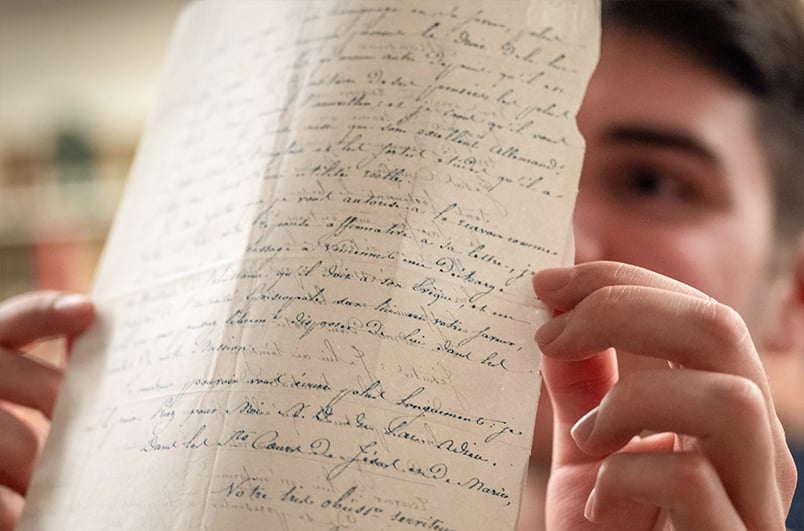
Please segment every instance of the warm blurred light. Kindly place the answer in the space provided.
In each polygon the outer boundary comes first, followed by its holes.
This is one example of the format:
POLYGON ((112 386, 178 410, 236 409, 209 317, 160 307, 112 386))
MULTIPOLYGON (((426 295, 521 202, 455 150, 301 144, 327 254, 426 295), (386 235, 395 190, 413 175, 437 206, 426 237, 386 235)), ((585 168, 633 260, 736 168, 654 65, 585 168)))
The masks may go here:
POLYGON ((81 121, 96 129, 98 134, 127 135, 140 128, 154 93, 171 29, 185 0, 133 1, 129 0, 83 1, 1 0, 0 5, 0 145, 13 138, 34 143, 42 133, 58 123, 81 121))
POLYGON ((37 288, 87 290, 143 126, 155 95, 172 28, 186 0, 0 0, 0 299, 19 292, 37 288))

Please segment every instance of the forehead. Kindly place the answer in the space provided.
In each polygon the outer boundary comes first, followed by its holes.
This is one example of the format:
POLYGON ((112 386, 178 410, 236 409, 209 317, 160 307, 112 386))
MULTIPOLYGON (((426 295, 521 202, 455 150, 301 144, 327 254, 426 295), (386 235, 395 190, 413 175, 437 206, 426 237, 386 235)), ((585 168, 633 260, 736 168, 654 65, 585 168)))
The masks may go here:
POLYGON ((603 34, 599 64, 590 81, 587 92, 578 116, 578 124, 588 141, 613 124, 652 126, 692 136, 713 147, 726 147, 738 139, 759 146, 756 141, 752 118, 753 104, 751 97, 728 79, 699 63, 683 50, 654 35, 614 26, 605 28, 603 34))
POLYGON ((587 141, 587 157, 591 159, 611 144, 626 144, 633 139, 615 132, 631 129, 656 133, 656 137, 668 137, 688 141, 711 155, 712 161, 726 177, 739 187, 764 188, 770 185, 770 177, 753 121, 754 103, 752 97, 729 79, 700 63, 683 49, 655 35, 611 25, 603 30, 599 63, 591 79, 577 119, 579 128, 587 141))

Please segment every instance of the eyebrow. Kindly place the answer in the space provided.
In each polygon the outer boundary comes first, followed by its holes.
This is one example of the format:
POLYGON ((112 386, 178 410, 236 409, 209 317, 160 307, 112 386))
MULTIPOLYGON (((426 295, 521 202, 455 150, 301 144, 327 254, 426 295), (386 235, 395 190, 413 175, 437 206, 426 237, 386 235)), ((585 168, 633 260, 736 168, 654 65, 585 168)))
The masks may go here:
POLYGON ((610 128, 604 135, 604 139, 611 142, 635 144, 679 150, 695 156, 715 165, 720 163, 719 157, 707 145, 696 138, 682 131, 662 129, 650 126, 632 125, 620 125, 610 128))

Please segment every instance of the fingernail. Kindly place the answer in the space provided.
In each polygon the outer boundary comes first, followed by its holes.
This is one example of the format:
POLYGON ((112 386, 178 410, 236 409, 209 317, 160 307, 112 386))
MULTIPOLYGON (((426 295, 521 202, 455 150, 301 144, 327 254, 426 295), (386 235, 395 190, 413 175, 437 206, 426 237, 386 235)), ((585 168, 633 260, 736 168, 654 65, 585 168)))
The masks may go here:
POLYGON ((588 440, 594 428, 599 410, 599 406, 592 409, 577 421, 570 431, 572 437, 575 442, 579 444, 583 443, 588 440))
POLYGON ((59 298, 55 301, 53 306, 54 310, 61 312, 68 312, 87 305, 91 303, 90 299, 84 295, 78 294, 68 294, 59 298))
POLYGON ((588 521, 593 522, 595 517, 597 500, 596 491, 594 487, 590 493, 587 499, 584 509, 584 516, 588 521))
POLYGON ((565 313, 549 320, 537 330, 536 335, 537 342, 542 349, 550 344, 558 338, 565 328, 569 313, 565 313))
POLYGON ((562 288, 568 284, 571 279, 573 268, 553 268, 537 272, 533 277, 533 285, 535 290, 540 291, 553 291, 562 288))

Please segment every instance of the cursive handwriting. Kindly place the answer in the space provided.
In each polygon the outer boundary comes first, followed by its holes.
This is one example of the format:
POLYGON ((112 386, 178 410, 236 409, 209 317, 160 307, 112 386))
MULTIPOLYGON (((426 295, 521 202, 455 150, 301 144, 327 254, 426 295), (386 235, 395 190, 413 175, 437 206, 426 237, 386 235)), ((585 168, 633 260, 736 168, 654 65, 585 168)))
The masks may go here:
POLYGON ((95 287, 102 324, 86 341, 67 383, 72 432, 56 421, 52 437, 68 447, 64 476, 50 479, 71 497, 37 512, 35 480, 30 511, 39 519, 32 528, 114 528, 431 529, 438 530, 514 528, 523 472, 527 465, 539 386, 534 327, 547 316, 531 294, 530 272, 564 262, 583 146, 573 118, 594 60, 596 23, 590 7, 574 12, 575 30, 563 30, 565 2, 464 2, 459 1, 311 1, 199 3, 189 8, 176 36, 155 113, 142 143, 127 193, 95 287), (118 491, 128 506, 111 501, 118 491))

